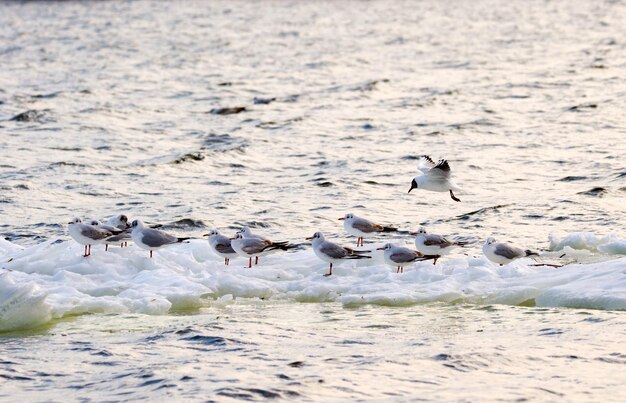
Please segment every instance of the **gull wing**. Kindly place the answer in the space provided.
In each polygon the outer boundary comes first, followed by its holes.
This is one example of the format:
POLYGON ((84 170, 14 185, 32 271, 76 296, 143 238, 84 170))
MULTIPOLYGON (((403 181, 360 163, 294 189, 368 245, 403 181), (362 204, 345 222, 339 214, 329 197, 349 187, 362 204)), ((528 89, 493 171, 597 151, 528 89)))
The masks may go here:
POLYGON ((80 229, 81 235, 93 240, 100 240, 109 237, 113 235, 110 231, 103 230, 93 226, 87 225, 82 225, 80 229))
POLYGON ((513 259, 525 256, 525 252, 519 248, 510 246, 505 244, 500 243, 495 246, 494 254, 500 256, 504 257, 508 259, 513 259))
POLYGON ((442 236, 433 234, 428 234, 425 236, 424 245, 427 246, 438 246, 441 248, 445 248, 450 246, 454 244, 442 236))
POLYGON ((150 247, 158 247, 169 244, 177 243, 178 238, 174 236, 158 230, 149 228, 144 228, 142 231, 142 237, 141 242, 150 247))
POLYGON ((451 171, 448 161, 442 159, 432 168, 428 171, 427 175, 431 176, 432 177, 438 177, 446 179, 450 177, 451 171))
POLYGON ((268 247, 272 245, 271 241, 264 240, 259 238, 244 238, 244 244, 241 249, 245 252, 249 254, 254 254, 262 252, 268 247))
POLYGON ((406 263, 414 261, 422 255, 408 249, 403 249, 395 252, 390 255, 390 260, 396 263, 406 263))
POLYGON ((435 162, 432 160, 430 156, 426 155, 422 155, 419 159, 417 169, 424 174, 428 173, 429 170, 436 166, 435 162))
POLYGON ((320 248, 320 252, 325 254, 334 259, 341 259, 351 254, 350 250, 339 245, 335 244, 331 242, 324 242, 320 248))
POLYGON ((366 233, 370 233, 380 231, 384 230, 383 229, 383 227, 379 225, 373 223, 367 220, 360 218, 355 218, 353 222, 352 223, 352 227, 362 232, 366 233))
POLYGON ((220 241, 214 246, 214 247, 217 252, 227 254, 232 254, 236 253, 232 247, 230 241, 228 241, 228 243, 220 241))

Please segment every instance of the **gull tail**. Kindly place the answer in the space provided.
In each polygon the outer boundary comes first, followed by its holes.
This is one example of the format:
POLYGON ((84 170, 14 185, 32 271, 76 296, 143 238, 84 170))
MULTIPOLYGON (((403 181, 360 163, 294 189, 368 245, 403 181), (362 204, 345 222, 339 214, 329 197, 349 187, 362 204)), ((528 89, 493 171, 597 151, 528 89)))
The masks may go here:
POLYGON ((437 255, 425 255, 418 257, 414 260, 417 261, 422 261, 438 259, 441 256, 437 255))
POLYGON ((177 243, 181 243, 190 239, 192 238, 186 237, 182 238, 177 238, 177 242, 176 240, 177 243))
POLYGON ((356 254, 351 254, 353 255, 349 255, 345 256, 345 259, 367 259, 371 258, 371 256, 356 254))
POLYGON ((464 241, 457 241, 453 243, 456 245, 462 247, 464 247, 470 244, 470 242, 464 241))
POLYGON ((534 252, 530 250, 526 250, 525 252, 525 256, 539 256, 539 253, 534 252))
POLYGON ((383 226, 383 228, 381 232, 394 232, 398 231, 398 228, 393 227, 383 226))
POLYGON ((290 244, 286 241, 283 242, 275 242, 271 245, 270 249, 277 249, 285 251, 298 247, 295 245, 290 244))

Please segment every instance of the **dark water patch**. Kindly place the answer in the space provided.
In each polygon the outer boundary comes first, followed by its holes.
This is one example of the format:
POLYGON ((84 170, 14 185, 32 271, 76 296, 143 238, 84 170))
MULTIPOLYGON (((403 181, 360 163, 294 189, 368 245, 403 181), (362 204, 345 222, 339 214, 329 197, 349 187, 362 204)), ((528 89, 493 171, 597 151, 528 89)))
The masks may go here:
POLYGON ((52 150, 65 151, 78 152, 83 150, 82 148, 78 147, 64 147, 55 146, 51 147, 48 147, 48 149, 52 150))
POLYGON ((318 206, 320 207, 310 208, 309 211, 315 211, 328 210, 332 208, 329 206, 318 206))
POLYGON ((557 336, 564 333, 565 332, 561 329, 555 328, 545 328, 539 330, 539 335, 544 336, 557 336))
POLYGON ((51 99, 56 97, 62 93, 62 92, 58 91, 60 92, 56 92, 45 94, 36 94, 31 96, 31 98, 36 99, 51 99))
POLYGON ((604 197, 608 192, 607 188, 601 187, 595 187, 591 189, 586 191, 578 192, 577 194, 590 196, 597 197, 604 197))
POLYGON ((360 127, 364 130, 370 130, 375 129, 375 126, 371 125, 373 124, 367 123, 365 124, 364 124, 360 127))
POLYGON ((332 87, 328 89, 329 92, 350 91, 364 92, 368 92, 372 91, 376 89, 380 83, 388 83, 390 79, 372 79, 374 80, 369 80, 362 83, 355 84, 349 85, 343 85, 332 87))
POLYGON ((558 180, 564 182, 568 182, 579 181, 588 179, 588 177, 584 176, 567 176, 560 179, 558 180))
POLYGON ((287 365, 294 368, 300 368, 306 365, 303 361, 295 361, 288 364, 287 365))
POLYGON ((504 205, 499 205, 487 207, 476 210, 466 213, 459 215, 452 219, 445 220, 443 221, 459 220, 464 221, 469 220, 472 218, 476 218, 486 214, 494 212, 499 213, 501 208, 510 207, 513 204, 506 204, 504 205))
POLYGON ((49 170, 50 169, 58 167, 75 167, 84 168, 88 167, 88 165, 80 163, 76 163, 67 161, 60 161, 58 162, 52 163, 48 165, 49 170))
POLYGON ((44 110, 29 110, 18 114, 9 119, 11 121, 23 122, 27 122, 44 123, 47 119, 46 120, 48 109, 44 110))
POLYGON ((528 215, 523 215, 524 218, 529 219, 541 219, 546 218, 542 215, 534 214, 526 214, 528 215))
POLYGON ((230 183, 218 181, 214 180, 215 181, 210 181, 205 183, 206 185, 215 186, 227 186, 231 185, 230 183))
POLYGON ((324 182, 320 182, 316 183, 317 186, 322 187, 330 187, 335 185, 331 182, 329 181, 322 181, 324 182))
POLYGON ((4 374, 0 373, 0 378, 2 378, 8 380, 27 381, 33 380, 34 379, 29 377, 18 375, 12 375, 4 374))
POLYGON ((225 346, 227 343, 227 339, 217 336, 212 336, 196 335, 185 338, 180 339, 186 341, 187 341, 204 345, 217 346, 225 346))
POLYGON ((102 350, 95 352, 91 353, 91 355, 107 357, 113 356, 114 355, 110 352, 106 350, 102 350))
POLYGON ((163 225, 163 229, 185 229, 194 228, 201 229, 207 227, 205 223, 201 220, 197 220, 188 218, 184 218, 177 221, 173 222, 163 225))
POLYGON ((373 324, 375 325, 370 325, 364 326, 364 328, 379 329, 388 329, 396 327, 392 325, 381 325, 373 324))
POLYGON ((586 322, 595 323, 599 323, 607 321, 607 319, 605 319, 598 317, 589 317, 584 319, 581 321, 586 322))
POLYGON ((255 104, 266 105, 271 103, 277 99, 275 97, 269 98, 254 97, 253 102, 255 104))
POLYGON ((197 330, 196 330, 191 327, 186 327, 186 328, 178 330, 174 332, 177 335, 182 335, 192 333, 197 333, 197 330))
POLYGON ((242 139, 233 137, 228 134, 210 134, 204 139, 202 147, 203 150, 219 151, 220 152, 231 151, 231 150, 243 152, 245 147, 247 147, 247 143, 242 139))
POLYGON ((347 339, 337 343, 337 344, 350 345, 372 345, 375 343, 370 342, 366 342, 362 341, 354 340, 347 339))
POLYGON ((101 366, 116 366, 121 365, 120 362, 112 361, 96 361, 91 363, 92 365, 101 366))
POLYGON ((215 108, 211 109, 208 113, 216 115, 227 115, 238 114, 242 112, 246 111, 246 107, 242 106, 238 106, 234 107, 225 107, 215 108))
POLYGON ((193 380, 196 378, 186 375, 184 376, 183 376, 178 380, 183 381, 188 381, 193 380))
POLYGON ((371 180, 367 180, 362 183, 373 185, 386 186, 391 187, 396 186, 396 184, 390 183, 379 182, 371 180))
POLYGON ((181 164, 187 161, 200 161, 205 159, 205 157, 202 153, 198 152, 192 152, 183 155, 177 158, 170 163, 177 164, 181 164))
POLYGON ((546 388, 540 387, 536 387, 537 390, 540 390, 548 393, 554 395, 561 397, 565 396, 565 394, 551 390, 546 388))
POLYGON ((577 112, 585 109, 595 109, 599 106, 597 104, 593 103, 583 103, 585 104, 576 105, 568 108, 567 111, 577 112))
POLYGON ((138 387, 145 387, 153 385, 164 382, 167 379, 153 379, 146 381, 138 385, 138 387))

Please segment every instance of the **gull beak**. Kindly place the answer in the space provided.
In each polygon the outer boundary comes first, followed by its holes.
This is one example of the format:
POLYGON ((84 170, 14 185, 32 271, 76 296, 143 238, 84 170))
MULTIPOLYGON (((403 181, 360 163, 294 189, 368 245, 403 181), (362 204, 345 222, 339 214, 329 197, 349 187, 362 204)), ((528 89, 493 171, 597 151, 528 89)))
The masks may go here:
POLYGON ((409 232, 410 235, 416 236, 418 233, 419 232, 413 231, 409 232))
POLYGON ((314 238, 310 237, 306 237, 308 238, 305 238, 305 240, 311 240, 314 238))
POLYGON ((204 234, 201 236, 205 237, 210 235, 209 234, 204 234))
POLYGON ((73 224, 73 222, 69 222, 66 224, 70 225, 68 224, 73 224))
POLYGON ((408 192, 409 194, 413 189, 418 188, 417 184, 414 178, 411 183, 411 187, 408 192))
POLYGON ((233 237, 231 238, 228 239, 230 240, 234 240, 237 238, 233 237))
POLYGON ((377 250, 383 250, 386 248, 382 247, 380 248, 375 249, 377 250))
POLYGON ((345 218, 343 217, 341 218, 337 219, 339 220, 345 220, 345 218))

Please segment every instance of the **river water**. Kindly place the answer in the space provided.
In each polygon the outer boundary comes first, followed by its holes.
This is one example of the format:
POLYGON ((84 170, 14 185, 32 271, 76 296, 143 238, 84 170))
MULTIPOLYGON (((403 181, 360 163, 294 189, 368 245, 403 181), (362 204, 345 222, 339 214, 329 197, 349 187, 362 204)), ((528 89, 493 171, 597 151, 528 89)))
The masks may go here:
POLYGON ((263 2, 0 2, 0 234, 0 332, 0 400, 130 399, 249 400, 280 398, 339 400, 423 399, 428 400, 624 400, 626 287, 626 221, 626 118, 626 4, 622 1, 576 2, 530 1, 479 1, 263 2), (241 258, 225 269, 202 240, 157 252, 154 260, 134 247, 106 252, 97 247, 87 260, 65 232, 70 217, 102 218, 121 213, 163 225, 166 231, 197 238, 215 226, 230 234, 244 224, 273 239, 292 241, 296 250, 263 259, 259 269, 245 270, 241 258), (431 231, 471 242, 434 266, 423 262, 397 275, 379 259, 339 266, 331 278, 321 277, 326 265, 315 258, 304 238, 319 230, 342 244, 355 244, 336 220, 349 211, 402 230, 370 241, 412 244, 408 231, 425 224, 431 231), (447 194, 408 189, 421 154, 449 159, 462 202, 456 204, 447 194), (541 260, 568 265, 560 269, 532 266, 528 259, 500 268, 482 258, 481 243, 489 236, 543 253, 541 260))

